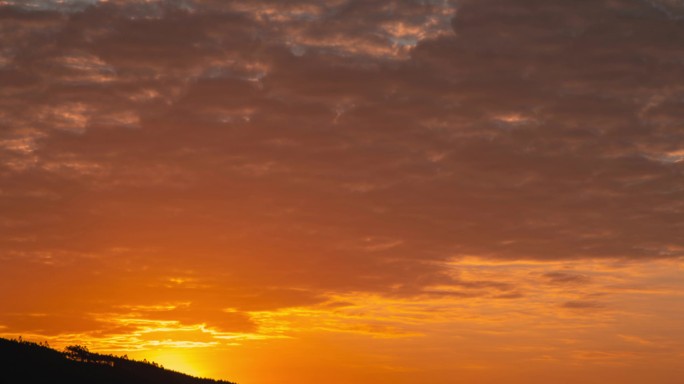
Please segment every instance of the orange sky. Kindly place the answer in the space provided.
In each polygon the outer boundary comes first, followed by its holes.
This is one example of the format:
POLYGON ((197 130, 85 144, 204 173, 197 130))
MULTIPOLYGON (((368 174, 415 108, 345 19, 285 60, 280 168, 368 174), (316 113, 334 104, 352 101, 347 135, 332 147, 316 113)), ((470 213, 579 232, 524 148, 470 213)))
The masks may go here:
POLYGON ((49 342, 54 347, 85 343, 92 351, 146 358, 183 372, 249 384, 314 383, 404 384, 679 383, 684 375, 684 89, 684 5, 672 0, 427 0, 387 1, 349 0, 237 1, 195 0, 0 0, 0 336, 49 342))

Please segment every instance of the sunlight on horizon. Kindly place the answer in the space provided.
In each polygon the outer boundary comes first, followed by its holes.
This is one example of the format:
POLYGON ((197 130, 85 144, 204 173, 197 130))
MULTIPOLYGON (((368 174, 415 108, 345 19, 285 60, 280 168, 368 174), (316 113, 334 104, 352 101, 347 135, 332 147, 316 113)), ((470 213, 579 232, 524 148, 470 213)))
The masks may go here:
POLYGON ((197 377, 211 377, 211 370, 207 368, 208 362, 199 360, 192 348, 162 348, 164 349, 136 352, 130 356, 138 360, 144 359, 161 365, 166 369, 172 370, 197 377))

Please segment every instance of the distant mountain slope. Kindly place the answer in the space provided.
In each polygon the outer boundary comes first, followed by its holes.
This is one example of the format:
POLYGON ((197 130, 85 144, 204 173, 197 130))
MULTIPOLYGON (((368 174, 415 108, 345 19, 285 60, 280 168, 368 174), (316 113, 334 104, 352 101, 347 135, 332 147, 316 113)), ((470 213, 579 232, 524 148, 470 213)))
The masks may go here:
POLYGON ((11 340, 0 338, 0 384, 35 384, 52 383, 75 384, 225 384, 235 384, 225 381, 196 378, 185 374, 165 369, 154 363, 137 361, 111 355, 105 355, 89 352, 87 348, 82 346, 70 346, 61 352, 40 344, 18 340, 11 340))

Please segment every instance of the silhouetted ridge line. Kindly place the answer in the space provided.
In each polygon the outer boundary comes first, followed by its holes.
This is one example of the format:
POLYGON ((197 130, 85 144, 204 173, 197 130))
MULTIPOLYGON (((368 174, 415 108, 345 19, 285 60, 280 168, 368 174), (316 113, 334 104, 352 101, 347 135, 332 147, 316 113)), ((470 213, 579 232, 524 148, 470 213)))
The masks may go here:
POLYGON ((93 383, 106 384, 236 384, 226 381, 195 377, 178 372, 166 369, 154 362, 130 360, 125 356, 118 356, 101 354, 90 352, 87 347, 78 345, 66 347, 64 351, 58 351, 46 345, 22 340, 13 340, 0 338, 0 384, 39 383, 89 384, 93 383))

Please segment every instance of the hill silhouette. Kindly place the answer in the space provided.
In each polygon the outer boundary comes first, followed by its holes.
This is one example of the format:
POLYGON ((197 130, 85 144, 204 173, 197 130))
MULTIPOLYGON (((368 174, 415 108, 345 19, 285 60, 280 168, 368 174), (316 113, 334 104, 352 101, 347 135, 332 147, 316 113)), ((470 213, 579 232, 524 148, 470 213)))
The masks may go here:
POLYGON ((132 360, 124 356, 105 355, 91 352, 84 346, 68 346, 63 352, 51 348, 46 344, 42 344, 26 341, 0 338, 0 384, 31 383, 39 384, 46 383, 83 384, 90 383, 108 384, 235 384, 230 382, 203 378, 198 378, 171 370, 165 369, 161 366, 153 362, 132 360))

